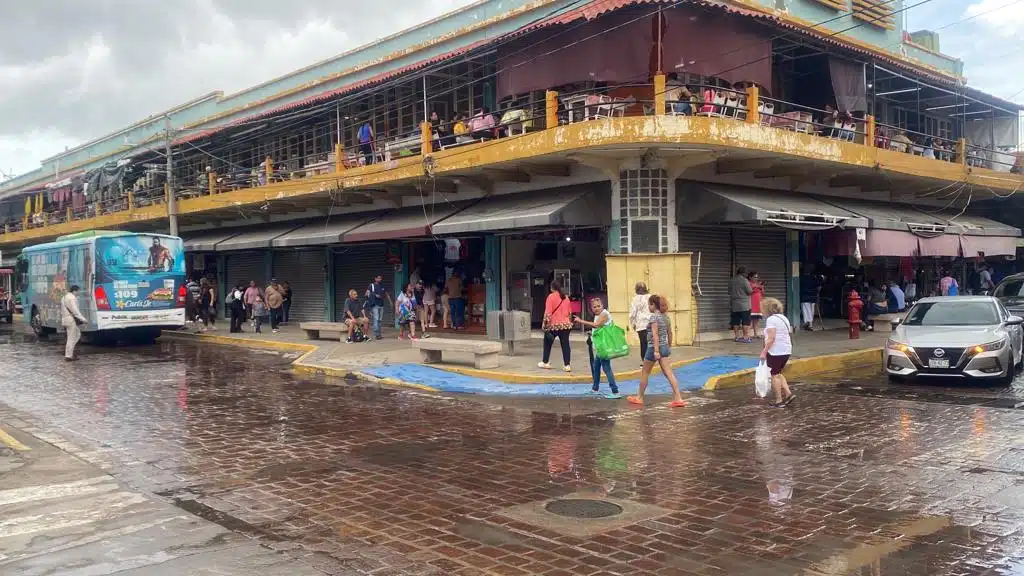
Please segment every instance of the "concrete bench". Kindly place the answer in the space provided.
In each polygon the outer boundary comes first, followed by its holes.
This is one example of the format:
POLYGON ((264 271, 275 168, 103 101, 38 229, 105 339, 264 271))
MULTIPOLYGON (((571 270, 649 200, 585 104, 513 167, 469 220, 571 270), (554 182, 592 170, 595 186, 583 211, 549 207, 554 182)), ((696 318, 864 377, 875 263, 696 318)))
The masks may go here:
POLYGON ((493 369, 499 366, 498 357, 502 348, 499 342, 482 341, 455 339, 430 338, 417 340, 413 342, 414 347, 420 350, 422 362, 426 364, 442 362, 442 352, 456 352, 473 354, 475 369, 493 369))
POLYGON ((884 333, 888 333, 892 332, 894 323, 895 323, 903 319, 905 313, 889 313, 877 315, 872 318, 874 330, 875 332, 884 333))
POLYGON ((348 332, 348 328, 345 323, 335 322, 300 322, 300 329, 305 332, 306 339, 310 340, 321 339, 322 335, 326 339, 330 339, 341 340, 347 337, 348 332))

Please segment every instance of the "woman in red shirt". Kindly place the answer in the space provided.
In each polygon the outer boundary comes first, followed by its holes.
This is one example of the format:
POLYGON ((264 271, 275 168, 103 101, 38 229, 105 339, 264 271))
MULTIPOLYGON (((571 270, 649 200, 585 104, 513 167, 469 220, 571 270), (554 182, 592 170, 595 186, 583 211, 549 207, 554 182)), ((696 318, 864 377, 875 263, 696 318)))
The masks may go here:
POLYGON ((751 324, 753 336, 756 338, 760 337, 757 332, 758 325, 759 321, 764 317, 761 308, 761 302, 764 297, 764 284, 760 279, 757 271, 751 271, 748 276, 752 291, 750 296, 751 306, 751 324))
POLYGON ((571 372, 570 359, 570 349, 569 336, 573 325, 570 318, 570 302, 567 296, 563 293, 563 289, 559 281, 555 280, 550 283, 550 292, 545 302, 545 309, 542 326, 544 332, 543 353, 543 360, 537 365, 543 369, 552 369, 549 361, 554 340, 557 336, 561 347, 565 372, 571 372))

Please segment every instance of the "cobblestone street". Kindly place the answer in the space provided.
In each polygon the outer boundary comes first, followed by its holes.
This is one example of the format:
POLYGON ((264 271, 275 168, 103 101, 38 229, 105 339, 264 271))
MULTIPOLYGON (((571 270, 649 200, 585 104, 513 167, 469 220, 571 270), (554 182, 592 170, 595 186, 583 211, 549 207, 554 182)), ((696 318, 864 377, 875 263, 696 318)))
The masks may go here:
MULTIPOLYGON (((584 575, 607 574, 709 575, 718 574, 905 575, 1024 574, 1024 387, 988 388, 963 384, 889 387, 870 370, 795 386, 798 397, 790 409, 770 409, 745 390, 690 394, 688 408, 672 410, 653 397, 644 410, 605 400, 528 400, 431 394, 295 377, 283 356, 203 343, 165 342, 151 348, 84 349, 81 362, 64 364, 57 343, 37 343, 7 330, 0 335, 5 370, 0 380, 0 423, 50 443, 103 470, 128 487, 216 523, 323 574, 584 575)), ((22 555, 5 538, 0 519, 0 574, 17 574, 22 555)))

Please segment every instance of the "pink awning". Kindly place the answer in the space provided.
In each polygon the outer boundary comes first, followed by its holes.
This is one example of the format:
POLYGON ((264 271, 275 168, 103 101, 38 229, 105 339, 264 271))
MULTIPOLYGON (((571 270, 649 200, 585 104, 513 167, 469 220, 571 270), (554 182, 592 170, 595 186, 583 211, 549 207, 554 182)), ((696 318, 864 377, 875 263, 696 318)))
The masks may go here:
POLYGON ((1016 250, 1017 238, 1004 236, 977 236, 961 235, 959 238, 963 256, 966 258, 973 258, 981 256, 999 256, 1016 255, 1016 250))
POLYGON ((960 255, 960 240, 958 235, 946 234, 930 238, 919 237, 920 256, 928 256, 956 257, 960 255))
POLYGON ((919 251, 919 238, 909 232, 877 229, 868 229, 866 233, 866 239, 862 252, 862 256, 884 256, 905 257, 916 256, 919 251))

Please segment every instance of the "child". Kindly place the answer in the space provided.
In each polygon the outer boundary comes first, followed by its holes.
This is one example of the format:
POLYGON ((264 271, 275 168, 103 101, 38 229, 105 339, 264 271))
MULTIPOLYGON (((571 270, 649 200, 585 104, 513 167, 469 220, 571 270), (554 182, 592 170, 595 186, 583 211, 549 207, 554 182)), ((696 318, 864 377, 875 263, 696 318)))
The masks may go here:
POLYGON ((252 307, 253 322, 255 333, 261 333, 261 326, 263 319, 267 314, 267 309, 265 304, 263 301, 262 296, 257 296, 252 307))
MULTIPOLYGON (((604 397, 611 399, 621 399, 612 368, 610 359, 602 359, 593 354, 592 340, 588 334, 588 345, 591 349, 591 354, 593 358, 592 371, 593 382, 591 394, 599 394, 601 371, 603 370, 608 380, 611 393, 604 397)), ((590 307, 594 317, 593 323, 576 316, 575 321, 580 324, 592 328, 599 328, 614 324, 609 310, 605 309, 600 298, 591 298, 590 307)))

